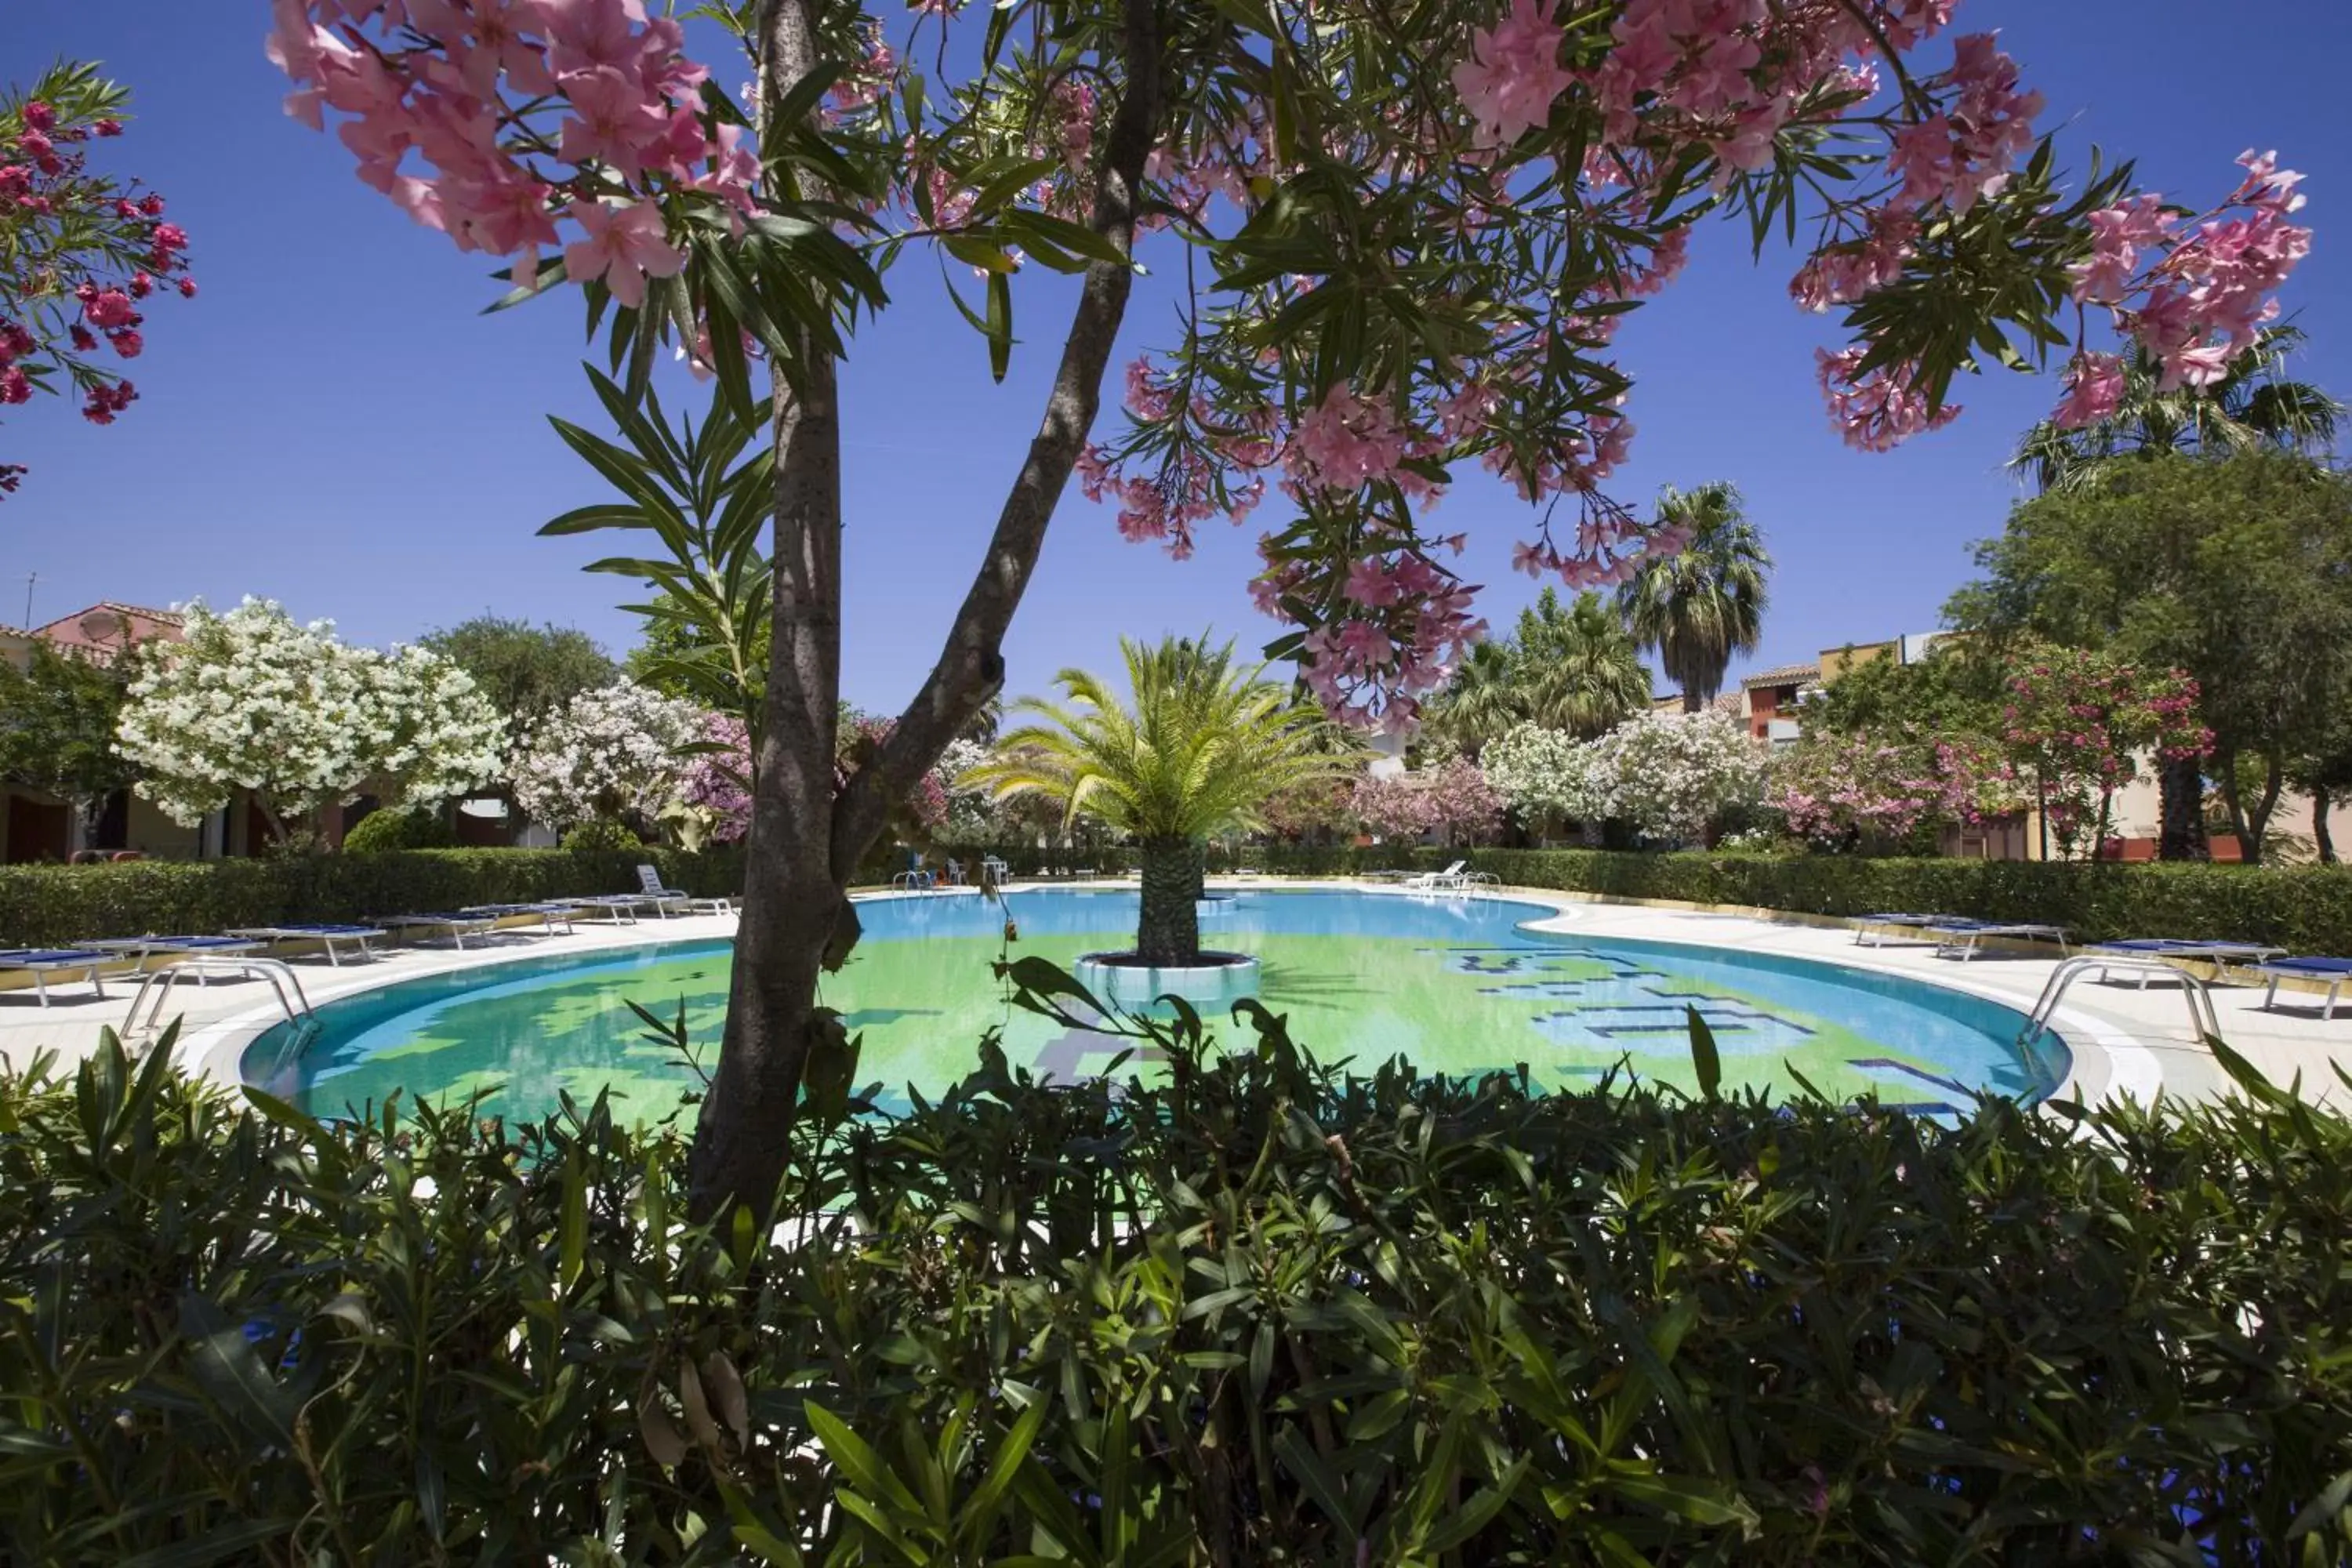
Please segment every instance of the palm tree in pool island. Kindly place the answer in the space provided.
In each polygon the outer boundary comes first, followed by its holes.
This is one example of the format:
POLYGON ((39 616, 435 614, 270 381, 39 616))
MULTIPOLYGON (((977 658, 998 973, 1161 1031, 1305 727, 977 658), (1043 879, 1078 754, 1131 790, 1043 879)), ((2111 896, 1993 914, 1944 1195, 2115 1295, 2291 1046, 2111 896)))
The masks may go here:
POLYGON ((1665 678, 1680 686, 1685 711, 1698 712, 1718 693, 1732 657, 1753 651, 1759 638, 1771 563, 1760 532, 1745 518, 1740 492, 1727 481, 1711 481, 1686 492, 1665 486, 1657 503, 1657 522, 1686 531, 1690 543, 1679 555, 1649 559, 1620 590, 1620 609, 1638 643, 1657 651, 1665 678))
POLYGON ((1171 637, 1155 646, 1121 638, 1130 699, 1124 702, 1101 676, 1071 668, 1055 677, 1062 699, 1025 698, 1011 710, 1029 721, 1000 737, 993 758, 968 776, 991 787, 999 800, 1032 794, 1060 804, 1068 820, 1085 815, 1136 840, 1141 859, 1141 908, 1137 936, 1136 961, 1151 967, 1190 966, 1199 959, 1198 895, 1206 839, 1220 831, 1258 827, 1260 807, 1281 791, 1352 773, 1357 758, 1329 751, 1328 728, 1319 713, 1297 702, 1288 689, 1263 679, 1263 667, 1237 668, 1233 647, 1171 637))

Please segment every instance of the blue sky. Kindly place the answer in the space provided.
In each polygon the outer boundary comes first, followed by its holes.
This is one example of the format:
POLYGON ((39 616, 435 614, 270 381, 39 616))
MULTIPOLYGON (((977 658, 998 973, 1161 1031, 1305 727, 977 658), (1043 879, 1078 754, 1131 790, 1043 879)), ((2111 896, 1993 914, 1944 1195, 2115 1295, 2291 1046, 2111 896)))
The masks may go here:
MULTIPOLYGON (((580 372, 583 318, 571 294, 487 319, 485 265, 413 225, 354 178, 347 153, 281 115, 282 80, 261 57, 261 0, 6 0, 7 73, 19 81, 57 55, 98 58, 135 90, 136 121, 108 167, 145 177, 191 234, 200 299, 155 301, 136 374, 142 399, 112 428, 90 427, 56 399, 9 411, 0 457, 35 466, 24 490, 0 505, 0 622, 19 620, 29 572, 39 621, 104 597, 152 605, 262 594, 368 643, 404 638, 485 610, 583 626, 617 653, 636 639, 623 580, 581 574, 598 541, 536 539, 538 523, 601 492, 546 426, 547 414, 599 420, 580 372)), ((2055 380, 2000 374, 1961 386, 1962 419, 1888 456, 1851 453, 1828 428, 1812 381, 1811 351, 1832 325, 1786 302, 1787 256, 1751 264, 1737 231, 1704 230, 1689 271, 1621 338, 1640 435, 1618 493, 1643 501, 1661 484, 1735 480, 1780 562, 1759 664, 1811 658, 1820 647, 1932 627, 1944 596, 1969 574, 1968 542, 1996 531, 2015 492, 2000 464, 2014 435, 2056 398, 2055 380)), ((2198 205, 2227 191, 2242 148, 2273 146, 2305 174, 2317 241, 2286 302, 2315 341, 2298 371, 2343 395, 2352 391, 2352 281, 2335 226, 2352 206, 2352 139, 2339 76, 2352 55, 2352 7, 2318 0, 1966 0, 1962 26, 1996 28, 2050 101, 2044 117, 2078 168, 2091 142, 2138 158, 2145 184, 2198 205)), ((1036 417, 1068 294, 1052 277, 1024 279, 1013 375, 992 385, 982 344, 945 302, 927 261, 894 277, 898 303, 858 337, 845 374, 848 517, 845 692, 863 706, 895 709, 927 670, 1036 417)), ((1036 689, 1062 665, 1109 662, 1118 636, 1214 628, 1255 644, 1276 631, 1246 605, 1255 530, 1213 528, 1190 563, 1128 543, 1073 490, 1007 647, 1013 690, 1036 689)), ((1441 520, 1473 535, 1464 568, 1499 627, 1538 588, 1507 565, 1528 513, 1498 488, 1469 481, 1444 501, 1441 520)), ((1120 359, 1167 332, 1166 295, 1142 289, 1120 359)))

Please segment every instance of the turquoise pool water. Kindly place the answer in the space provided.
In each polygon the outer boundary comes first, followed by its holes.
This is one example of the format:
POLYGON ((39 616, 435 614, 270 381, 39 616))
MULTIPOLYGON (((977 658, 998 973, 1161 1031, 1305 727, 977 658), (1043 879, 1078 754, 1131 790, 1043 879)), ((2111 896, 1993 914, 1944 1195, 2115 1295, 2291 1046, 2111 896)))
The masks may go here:
MULTIPOLYGON (((1585 1086, 1611 1068, 1688 1085, 1687 1008, 1697 1007, 1717 1041, 1726 1082, 1793 1090, 1792 1068, 1826 1093, 1948 1112, 1980 1090, 2034 1100, 2064 1079, 2065 1051, 2054 1039, 2021 1054, 2018 1013, 1969 994, 1890 975, 1762 952, 1523 930, 1552 910, 1507 900, 1252 889, 1203 905, 1203 945, 1253 953, 1261 963, 1260 999, 1290 1017, 1293 1037, 1325 1059, 1370 1064, 1402 1053, 1426 1072, 1457 1075, 1524 1065, 1547 1088, 1585 1086)), ((668 1021, 683 1007, 691 1038, 715 1056, 732 952, 725 941, 662 944, 623 953, 567 952, 557 937, 534 954, 486 969, 408 980, 322 1006, 313 1030, 272 1029, 246 1051, 246 1079, 325 1116, 405 1097, 486 1093, 486 1110, 515 1118, 544 1115, 565 1090, 583 1100, 605 1089, 642 1121, 667 1115, 694 1079, 628 1007, 632 1000, 668 1021)), ((999 1026, 1013 1061, 1065 1080, 1102 1070, 1124 1042, 1056 1025, 1011 1006, 989 968, 999 956, 1036 954, 1068 968, 1081 953, 1130 942, 1138 897, 1131 889, 1014 891, 1001 908, 971 894, 873 900, 859 907, 866 935, 824 996, 863 1038, 860 1080, 881 1084, 886 1103, 951 1083, 971 1068, 982 1031, 999 1026)))

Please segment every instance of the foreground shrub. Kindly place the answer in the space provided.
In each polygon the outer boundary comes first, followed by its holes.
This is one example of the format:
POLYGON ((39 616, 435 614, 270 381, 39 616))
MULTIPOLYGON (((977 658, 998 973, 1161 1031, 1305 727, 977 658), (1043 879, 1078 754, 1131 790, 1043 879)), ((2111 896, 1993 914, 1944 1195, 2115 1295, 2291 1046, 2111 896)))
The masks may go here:
POLYGON ((2041 1115, 1998 1102, 1955 1128, 1869 1110, 1688 1099, 1606 1083, 1581 1096, 1531 1096, 1521 1079, 1424 1083, 1400 1063, 1349 1077, 1306 1060, 1262 1014, 1257 1039, 1220 1058, 1183 1030, 1162 1034, 1166 1084, 1040 1086, 986 1045, 969 1080, 902 1121, 860 1115, 835 1079, 795 1134, 778 1232, 683 1224, 681 1141, 623 1130, 604 1101, 510 1131, 453 1109, 327 1128, 257 1094, 249 1103, 110 1050, 64 1083, 39 1068, 0 1086, 0 1554, 33 1563, 2326 1563, 2352 1542, 2352 1125, 2276 1095, 2218 1105, 2041 1115))

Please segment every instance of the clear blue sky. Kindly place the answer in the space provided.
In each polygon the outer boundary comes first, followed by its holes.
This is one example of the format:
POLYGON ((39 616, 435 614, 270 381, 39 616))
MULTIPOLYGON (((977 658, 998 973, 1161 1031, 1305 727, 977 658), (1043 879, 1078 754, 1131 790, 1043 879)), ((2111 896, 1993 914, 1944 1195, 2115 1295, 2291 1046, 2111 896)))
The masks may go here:
MULTIPOLYGON (((91 428, 55 399, 8 411, 0 456, 36 468, 23 492, 0 504, 0 622, 21 618, 26 574, 37 572, 37 621, 109 597, 144 605, 266 595, 367 643, 405 638, 484 610, 581 626, 617 653, 636 637, 622 580, 579 573, 597 540, 536 540, 539 521, 601 494, 545 424, 547 413, 597 419, 579 370, 583 319, 572 294, 488 319, 486 269, 358 184, 347 152, 281 115, 282 80, 262 58, 263 0, 5 0, 5 74, 20 82, 58 55, 99 58, 136 93, 136 123, 107 154, 163 192, 192 237, 200 299, 156 300, 136 375, 142 399, 112 428, 91 428)), ((1962 420, 1886 457, 1848 452, 1825 425, 1810 353, 1830 326, 1786 302, 1787 257, 1751 266, 1738 232, 1706 230, 1685 277, 1622 336, 1640 436, 1619 493, 1643 500, 1663 482, 1737 481, 1780 562, 1759 663, 1810 658, 1820 647, 1926 628, 1969 569, 1968 542, 1997 531, 2014 491, 1999 465, 2015 433, 2055 400, 2054 381, 1999 374, 1962 387, 1962 420)), ((2137 157, 2148 184, 2195 204, 2224 193, 2242 148, 2273 146, 2305 174, 2318 239, 2286 302, 2315 340, 2300 374, 2352 394, 2352 269, 2340 258, 2352 203, 2351 8, 2325 0, 1966 0, 1963 26, 1997 29, 2042 91, 2075 167, 2092 142, 2137 157)), ((1013 376, 992 386, 982 342, 952 313, 925 261, 893 279, 902 301, 857 340, 845 376, 849 516, 846 694, 867 708, 896 708, 928 668, 1036 416, 1067 294, 1050 276, 1024 279, 1013 376)), ((1007 647, 1013 690, 1034 689, 1063 664, 1106 664, 1119 635, 1217 628, 1255 643, 1276 629, 1247 608, 1254 531, 1216 529, 1189 563, 1126 543, 1073 491, 1007 647)), ((1464 483, 1440 514, 1474 535, 1465 566, 1498 627, 1537 587, 1507 567, 1526 513, 1498 488, 1464 483)), ((1165 295, 1139 291, 1121 359, 1166 332, 1165 295)))

